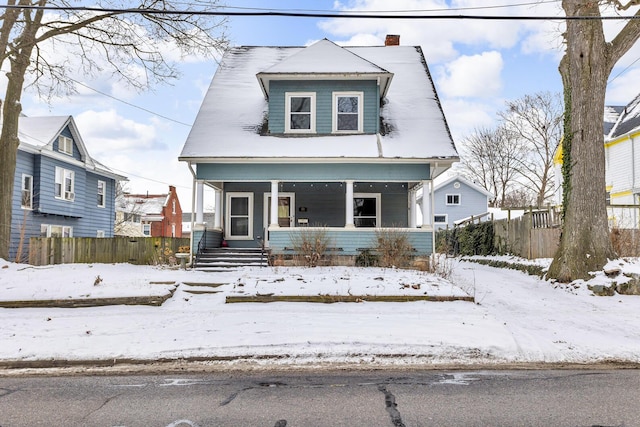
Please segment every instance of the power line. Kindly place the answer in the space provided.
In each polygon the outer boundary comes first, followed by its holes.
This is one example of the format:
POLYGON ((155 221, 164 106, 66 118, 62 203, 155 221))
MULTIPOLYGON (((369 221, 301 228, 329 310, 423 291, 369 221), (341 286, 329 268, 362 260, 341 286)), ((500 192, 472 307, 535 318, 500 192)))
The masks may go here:
POLYGON ((355 12, 351 13, 339 12, 310 12, 282 11, 253 11, 243 12, 200 10, 171 10, 116 8, 101 8, 81 6, 72 7, 68 6, 37 6, 1 5, 0 9, 41 10, 52 11, 106 13, 123 14, 172 15, 213 16, 236 17, 286 17, 309 18, 350 19, 390 19, 413 20, 443 20, 447 19, 464 20, 494 20, 517 21, 554 21, 577 20, 629 20, 640 19, 640 15, 624 16, 620 15, 606 16, 519 16, 495 15, 464 15, 460 14, 426 15, 413 13, 409 15, 399 14, 393 11, 385 13, 367 13, 355 12))
POLYGON ((91 87, 79 81, 72 78, 68 78, 77 84, 95 92, 99 94, 115 100, 119 102, 129 106, 151 114, 172 122, 189 127, 191 127, 191 125, 163 115, 148 109, 131 103, 104 92, 91 87))
MULTIPOLYGON (((501 9, 537 5, 547 3, 560 3, 560 0, 544 0, 542 1, 534 1, 514 4, 504 5, 475 6, 471 7, 462 7, 443 9, 417 9, 395 10, 392 12, 399 13, 415 13, 436 12, 451 11, 474 10, 501 9)), ((328 13, 327 9, 304 9, 288 8, 286 9, 270 8, 244 7, 234 6, 220 6, 224 9, 244 10, 265 11, 280 11, 314 13, 312 12, 328 13)), ((368 10, 367 13, 387 13, 391 11, 379 10, 368 10)), ((363 13, 363 11, 341 11, 341 13, 363 13)))

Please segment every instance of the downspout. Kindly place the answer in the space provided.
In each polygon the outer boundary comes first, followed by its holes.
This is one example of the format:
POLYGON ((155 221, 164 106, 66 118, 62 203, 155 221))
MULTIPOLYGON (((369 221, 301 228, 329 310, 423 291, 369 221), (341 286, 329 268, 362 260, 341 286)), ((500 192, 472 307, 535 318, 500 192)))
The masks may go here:
MULTIPOLYGON (((430 211, 431 215, 432 235, 432 247, 433 261, 435 261, 436 242, 435 233, 435 224, 434 220, 435 216, 435 199, 434 192, 433 177, 434 173, 438 166, 438 164, 436 161, 434 170, 430 170, 430 189, 431 207, 430 211)), ((424 188, 422 192, 424 193, 424 188)))
MULTIPOLYGON (((635 204, 637 203, 636 188, 636 182, 635 159, 635 138, 632 136, 630 136, 631 142, 631 159, 632 181, 632 192, 633 198, 632 203, 635 204)), ((633 209, 634 217, 634 227, 638 227, 637 209, 633 209)))
MULTIPOLYGON (((191 254, 193 258, 193 246, 194 242, 193 239, 194 235, 195 211, 195 202, 196 180, 197 177, 195 172, 192 167, 192 163, 188 161, 188 167, 193 177, 192 186, 192 195, 191 216, 190 249, 191 254)), ((206 234, 206 229, 205 232, 206 234)))

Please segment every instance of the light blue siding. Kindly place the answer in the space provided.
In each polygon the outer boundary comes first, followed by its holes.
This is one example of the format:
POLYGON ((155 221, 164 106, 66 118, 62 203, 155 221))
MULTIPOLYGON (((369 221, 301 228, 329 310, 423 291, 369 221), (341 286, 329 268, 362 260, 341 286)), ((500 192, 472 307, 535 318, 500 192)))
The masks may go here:
POLYGON ((280 81, 276 80, 270 82, 269 109, 269 120, 268 129, 271 134, 283 134, 285 130, 285 92, 312 92, 316 94, 316 134, 332 134, 332 112, 333 92, 345 92, 352 91, 363 92, 364 97, 363 122, 363 132, 371 134, 378 132, 379 120, 379 89, 376 81, 349 81, 345 80, 329 81, 280 81))
POLYGON ((211 163, 204 164, 197 164, 197 179, 216 181, 268 181, 272 180, 293 181, 342 181, 346 180, 395 182, 418 181, 430 179, 430 165, 421 163, 366 164, 320 163, 305 164, 273 163, 260 164, 256 163, 245 164, 211 163))
POLYGON ((434 191, 434 211, 435 215, 447 215, 447 223, 449 227, 453 227, 455 221, 473 216, 480 215, 487 212, 488 206, 488 197, 484 194, 476 189, 467 185, 461 181, 455 180, 442 187, 434 191), (448 194, 456 194, 460 196, 460 205, 446 205, 446 198, 448 194), (459 189, 454 187, 454 183, 460 183, 459 189))
MULTIPOLYGON (((325 227, 345 227, 345 189, 343 184, 334 182, 299 182, 295 183, 287 182, 280 185, 279 192, 284 193, 294 193, 295 202, 292 208, 293 223, 295 228, 300 218, 308 219, 308 224, 325 227)), ((355 182, 354 193, 365 193, 380 194, 381 204, 380 218, 382 227, 408 227, 408 185, 404 183, 355 182)), ((255 247, 259 246, 268 226, 264 220, 264 194, 272 191, 269 183, 226 182, 225 187, 225 192, 244 192, 253 194, 253 233, 252 240, 229 240, 229 247, 255 247)), ((226 204, 221 211, 226 212, 226 204)), ((223 197, 224 205, 227 197, 223 197)))
MULTIPOLYGON (((372 249, 376 247, 377 235, 375 229, 357 229, 351 230, 324 228, 319 228, 330 241, 330 247, 337 250, 336 254, 341 255, 357 255, 360 249, 368 248, 372 249)), ((270 247, 273 254, 286 253, 291 253, 293 246, 292 240, 294 240, 297 233, 310 233, 311 236, 314 229, 299 229, 270 231, 270 247)), ((432 237, 432 232, 413 230, 405 230, 406 234, 417 255, 427 255, 432 253, 433 246, 432 237)))

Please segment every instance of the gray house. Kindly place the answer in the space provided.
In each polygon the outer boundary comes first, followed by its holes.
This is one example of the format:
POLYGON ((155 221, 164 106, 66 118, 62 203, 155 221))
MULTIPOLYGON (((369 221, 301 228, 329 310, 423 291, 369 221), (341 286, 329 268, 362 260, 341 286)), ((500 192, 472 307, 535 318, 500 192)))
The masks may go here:
POLYGON ((494 197, 493 194, 482 187, 460 176, 455 175, 435 185, 434 190, 434 225, 436 229, 449 228, 453 227, 457 221, 479 216, 488 213, 489 203, 494 197))
POLYGON ((50 117, 20 117, 19 122, 19 133, 20 143, 18 148, 12 207, 11 237, 9 254, 12 260, 27 261, 29 237, 113 237, 115 214, 115 191, 116 181, 126 179, 90 157, 72 116, 55 116, 50 117))
MULTIPOLYGON (((336 248, 346 255, 356 254, 359 248, 371 247, 380 227, 406 230, 418 254, 431 254, 433 246, 433 225, 429 214, 421 224, 417 223, 417 191, 431 187, 432 179, 448 169, 458 156, 422 51, 418 46, 399 46, 399 37, 389 37, 386 46, 341 47, 326 39, 306 47, 238 47, 230 49, 223 57, 179 158, 187 163, 194 176, 196 222, 193 234, 194 248, 205 231, 203 216, 202 189, 207 185, 215 190, 216 217, 213 225, 207 223, 206 232, 218 233, 219 239, 205 238, 208 243, 224 239, 231 248, 268 246, 274 254, 286 253, 296 235, 317 227, 326 232, 336 248)), ((424 199, 422 209, 431 212, 430 199, 424 199)))

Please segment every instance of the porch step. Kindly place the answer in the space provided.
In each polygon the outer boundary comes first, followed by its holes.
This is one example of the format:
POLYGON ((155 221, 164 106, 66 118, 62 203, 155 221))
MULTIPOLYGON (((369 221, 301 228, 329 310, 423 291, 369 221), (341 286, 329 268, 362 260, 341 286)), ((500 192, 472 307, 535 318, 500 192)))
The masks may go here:
POLYGON ((268 253, 258 248, 208 248, 196 256, 194 268, 200 271, 227 271, 234 268, 248 266, 259 267, 268 265, 268 253))

